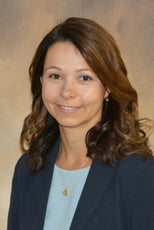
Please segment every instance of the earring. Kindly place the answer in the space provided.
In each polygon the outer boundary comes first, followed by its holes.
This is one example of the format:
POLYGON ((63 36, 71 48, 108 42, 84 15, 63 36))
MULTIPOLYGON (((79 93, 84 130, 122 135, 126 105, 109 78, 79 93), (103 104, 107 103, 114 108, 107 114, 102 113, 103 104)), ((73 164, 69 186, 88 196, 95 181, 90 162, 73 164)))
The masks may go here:
POLYGON ((105 102, 109 102, 109 97, 107 96, 104 100, 105 102))
POLYGON ((103 109, 103 121, 104 123, 108 120, 108 116, 109 102, 110 102, 109 97, 105 97, 107 98, 104 98, 103 109))

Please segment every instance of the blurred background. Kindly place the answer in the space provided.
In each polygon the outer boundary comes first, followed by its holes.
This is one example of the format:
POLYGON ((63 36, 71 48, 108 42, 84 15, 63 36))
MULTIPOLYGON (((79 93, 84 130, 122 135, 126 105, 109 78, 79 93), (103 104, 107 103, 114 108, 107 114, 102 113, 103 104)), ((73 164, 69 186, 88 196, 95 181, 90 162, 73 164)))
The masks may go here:
MULTIPOLYGON (((12 177, 15 165, 17 160, 20 156, 19 141, 20 132, 22 127, 24 117, 29 113, 31 104, 30 86, 28 76, 28 68, 37 46, 45 34, 56 24, 70 16, 85 17, 95 20, 107 29, 115 38, 118 44, 127 67, 130 80, 138 92, 139 98, 140 116, 145 117, 154 118, 154 1, 152 0, 68 0, 0 0, 0 92, 0 106, 1 110, 0 115, 0 190, 0 230, 6 230, 7 217, 10 195, 12 177)), ((152 147, 154 150, 154 134, 150 138, 152 147)))

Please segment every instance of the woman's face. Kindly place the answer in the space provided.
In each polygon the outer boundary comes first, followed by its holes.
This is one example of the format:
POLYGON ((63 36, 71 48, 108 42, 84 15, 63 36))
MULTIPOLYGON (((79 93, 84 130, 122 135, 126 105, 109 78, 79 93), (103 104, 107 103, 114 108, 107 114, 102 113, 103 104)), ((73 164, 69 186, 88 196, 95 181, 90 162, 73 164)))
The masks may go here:
POLYGON ((58 42, 50 47, 47 53, 46 59, 45 59, 43 76, 41 76, 42 90, 42 98, 45 106, 48 111, 58 122, 60 127, 66 127, 72 128, 76 127, 88 129, 95 125, 101 119, 102 113, 103 99, 107 96, 107 92, 101 82, 93 71, 86 62, 81 54, 75 46, 70 42, 58 42))

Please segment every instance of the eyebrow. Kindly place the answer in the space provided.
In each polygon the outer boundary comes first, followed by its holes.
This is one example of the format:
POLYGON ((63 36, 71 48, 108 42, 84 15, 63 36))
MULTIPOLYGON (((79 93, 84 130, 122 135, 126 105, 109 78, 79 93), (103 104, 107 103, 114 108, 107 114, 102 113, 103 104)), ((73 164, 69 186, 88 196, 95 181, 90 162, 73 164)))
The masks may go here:
POLYGON ((50 69, 56 69, 60 71, 62 71, 62 69, 58 67, 54 66, 51 66, 47 68, 43 71, 46 71, 50 69))
POLYGON ((76 72, 87 71, 94 72, 90 69, 86 68, 80 68, 82 69, 77 69, 76 72))
MULTIPOLYGON (((62 69, 56 66, 51 66, 47 68, 43 71, 46 71, 50 69, 55 69, 60 71, 64 71, 62 69)), ((86 68, 82 68, 78 69, 74 72, 78 72, 87 71, 94 72, 90 69, 86 68)))

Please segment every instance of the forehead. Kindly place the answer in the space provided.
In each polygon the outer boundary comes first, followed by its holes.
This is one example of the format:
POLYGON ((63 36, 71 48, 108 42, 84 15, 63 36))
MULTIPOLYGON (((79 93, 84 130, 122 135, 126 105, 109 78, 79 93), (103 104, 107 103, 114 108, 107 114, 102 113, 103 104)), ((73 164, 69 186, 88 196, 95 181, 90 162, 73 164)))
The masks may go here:
POLYGON ((66 41, 64 42, 58 42, 49 47, 48 51, 47 52, 44 64, 45 68, 46 67, 52 63, 53 64, 67 64, 71 65, 75 64, 82 65, 86 65, 88 68, 89 66, 80 52, 73 43, 66 41))

